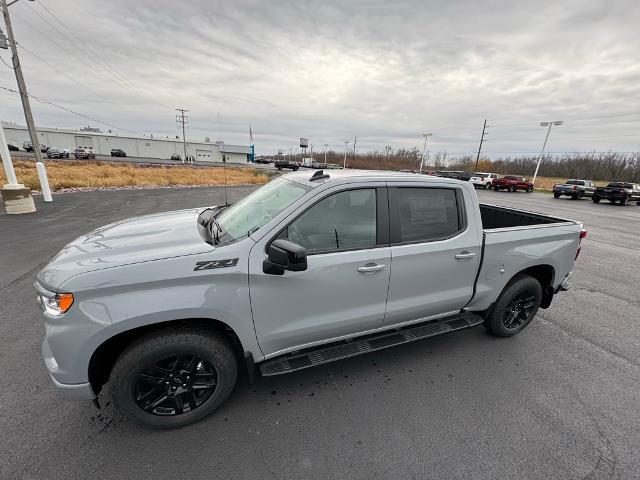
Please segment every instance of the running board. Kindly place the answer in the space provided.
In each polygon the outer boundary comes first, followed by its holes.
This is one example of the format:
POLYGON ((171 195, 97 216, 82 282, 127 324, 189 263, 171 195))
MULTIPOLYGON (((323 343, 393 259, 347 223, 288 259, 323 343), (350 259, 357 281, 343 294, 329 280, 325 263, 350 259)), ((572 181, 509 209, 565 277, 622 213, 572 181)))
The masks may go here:
POLYGON ((297 353, 287 355, 263 362, 259 366, 262 376, 272 376, 291 372, 374 351, 414 341, 472 327, 480 324, 484 321, 481 317, 470 312, 462 312, 461 314, 439 320, 432 321, 371 335, 366 337, 342 342, 297 353))

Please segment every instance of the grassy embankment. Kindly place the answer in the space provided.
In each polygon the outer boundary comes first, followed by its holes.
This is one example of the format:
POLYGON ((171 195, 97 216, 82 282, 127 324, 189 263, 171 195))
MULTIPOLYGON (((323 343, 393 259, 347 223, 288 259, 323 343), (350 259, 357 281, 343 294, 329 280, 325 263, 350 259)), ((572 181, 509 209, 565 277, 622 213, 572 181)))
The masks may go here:
MULTIPOLYGON (((104 188, 141 186, 146 187, 157 186, 161 187, 197 185, 221 185, 225 182, 223 169, 219 167, 194 167, 182 165, 159 166, 155 165, 141 165, 122 163, 112 163, 100 161, 50 160, 45 162, 49 181, 52 191, 68 188, 104 188)), ((269 174, 253 168, 226 168, 227 185, 252 184, 262 184, 268 182, 269 174)), ((18 181, 33 190, 39 190, 40 187, 34 161, 15 159, 14 166, 18 181)), ((3 168, 0 172, 0 185, 6 182, 3 168)))

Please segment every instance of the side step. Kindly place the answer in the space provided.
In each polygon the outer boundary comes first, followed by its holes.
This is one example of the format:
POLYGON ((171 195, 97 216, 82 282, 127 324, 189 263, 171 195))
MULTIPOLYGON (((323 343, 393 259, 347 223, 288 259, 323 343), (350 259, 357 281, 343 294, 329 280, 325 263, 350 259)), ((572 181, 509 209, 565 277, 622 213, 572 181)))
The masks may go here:
POLYGON ((364 337, 307 350, 302 352, 287 355, 263 362, 259 366, 262 376, 270 376, 283 374, 382 349, 414 341, 472 327, 480 324, 484 321, 481 317, 470 312, 463 312, 460 314, 439 320, 431 321, 364 337))

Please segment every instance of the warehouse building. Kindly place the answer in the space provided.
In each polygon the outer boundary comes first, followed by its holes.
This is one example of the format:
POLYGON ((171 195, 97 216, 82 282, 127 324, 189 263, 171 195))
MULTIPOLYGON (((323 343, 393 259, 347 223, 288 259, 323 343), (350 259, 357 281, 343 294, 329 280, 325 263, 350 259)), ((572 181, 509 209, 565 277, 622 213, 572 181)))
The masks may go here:
MULTIPOLYGON (((40 143, 50 147, 67 148, 72 152, 77 147, 92 147, 97 155, 110 155, 111 149, 121 149, 125 151, 127 156, 148 158, 169 159, 174 153, 184 157, 184 148, 182 140, 178 138, 161 138, 150 136, 124 136, 109 132, 104 133, 94 128, 88 127, 78 130, 51 128, 37 128, 40 143)), ((217 163, 225 160, 232 163, 247 163, 251 151, 249 146, 227 144, 221 141, 210 142, 208 138, 204 142, 187 141, 187 155, 194 157, 196 161, 217 163)), ((16 146, 22 150, 24 142, 31 142, 27 127, 10 123, 2 123, 8 143, 16 146)))

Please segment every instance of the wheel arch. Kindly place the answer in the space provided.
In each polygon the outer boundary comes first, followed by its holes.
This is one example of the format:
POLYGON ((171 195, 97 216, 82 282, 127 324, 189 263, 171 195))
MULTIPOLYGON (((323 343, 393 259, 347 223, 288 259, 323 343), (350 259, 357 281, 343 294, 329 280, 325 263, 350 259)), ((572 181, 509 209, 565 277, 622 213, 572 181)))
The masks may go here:
POLYGON ((228 340, 238 360, 238 365, 241 370, 246 363, 244 348, 236 332, 227 324, 218 320, 206 318, 191 318, 166 321, 158 323, 140 326, 121 332, 109 338, 97 347, 91 356, 88 367, 88 378, 93 390, 97 395, 108 381, 112 370, 118 357, 132 342, 144 335, 154 332, 179 328, 190 328, 219 334, 228 340))

